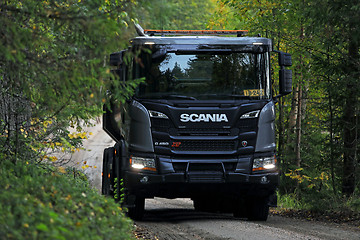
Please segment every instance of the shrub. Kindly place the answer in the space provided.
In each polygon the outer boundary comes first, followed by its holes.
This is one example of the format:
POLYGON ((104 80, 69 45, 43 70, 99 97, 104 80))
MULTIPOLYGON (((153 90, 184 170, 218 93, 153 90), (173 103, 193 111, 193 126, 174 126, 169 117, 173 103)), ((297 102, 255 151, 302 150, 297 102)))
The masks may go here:
POLYGON ((108 199, 100 195, 94 190, 90 189, 86 181, 77 174, 70 173, 62 169, 57 169, 44 164, 19 163, 15 165, 9 161, 3 161, 0 165, 0 239, 131 239, 131 221, 125 217, 120 207, 112 199, 108 199))

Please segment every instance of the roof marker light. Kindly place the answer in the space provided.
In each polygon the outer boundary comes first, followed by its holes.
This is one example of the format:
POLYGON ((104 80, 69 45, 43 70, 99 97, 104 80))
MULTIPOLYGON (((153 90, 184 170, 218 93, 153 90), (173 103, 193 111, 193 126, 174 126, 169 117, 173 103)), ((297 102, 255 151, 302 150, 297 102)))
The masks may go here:
POLYGON ((154 35, 233 35, 242 36, 247 34, 249 30, 160 30, 146 29, 144 30, 145 34, 154 35))

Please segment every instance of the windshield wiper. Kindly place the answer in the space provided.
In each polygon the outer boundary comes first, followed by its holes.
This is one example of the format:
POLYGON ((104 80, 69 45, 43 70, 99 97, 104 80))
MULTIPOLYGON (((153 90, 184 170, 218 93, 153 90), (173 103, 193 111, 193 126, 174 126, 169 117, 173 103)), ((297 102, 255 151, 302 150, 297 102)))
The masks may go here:
POLYGON ((165 94, 163 95, 151 95, 137 96, 136 98, 140 99, 153 100, 163 100, 176 99, 193 100, 198 100, 194 97, 182 95, 170 94, 165 94))
POLYGON ((180 95, 172 94, 168 94, 170 95, 164 95, 161 97, 168 99, 178 99, 193 100, 197 100, 196 98, 188 96, 180 95))
POLYGON ((225 96, 241 99, 254 99, 254 97, 250 96, 235 94, 226 94, 221 96, 225 96))
POLYGON ((216 97, 226 97, 240 99, 250 99, 248 100, 254 99, 253 97, 244 95, 234 94, 204 94, 201 96, 213 97, 211 96, 216 97))

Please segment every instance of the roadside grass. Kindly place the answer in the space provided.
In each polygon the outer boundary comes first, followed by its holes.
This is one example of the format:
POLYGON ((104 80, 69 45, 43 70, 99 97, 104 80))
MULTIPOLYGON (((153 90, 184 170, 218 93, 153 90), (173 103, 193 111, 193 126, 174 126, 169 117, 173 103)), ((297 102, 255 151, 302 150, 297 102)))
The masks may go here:
POLYGON ((131 219, 126 218, 121 208, 112 199, 106 198, 98 194, 95 190, 90 188, 85 175, 74 170, 67 170, 63 168, 57 168, 44 164, 38 164, 27 162, 19 162, 15 165, 7 160, 1 159, 0 166, 0 239, 134 239, 132 232, 133 228, 131 219))
POLYGON ((302 193, 300 197, 293 193, 282 195, 278 194, 278 207, 270 211, 274 215, 289 216, 287 217, 300 218, 310 220, 316 220, 333 222, 338 223, 346 223, 360 228, 360 200, 355 193, 354 197, 347 198, 336 196, 329 192, 302 193))

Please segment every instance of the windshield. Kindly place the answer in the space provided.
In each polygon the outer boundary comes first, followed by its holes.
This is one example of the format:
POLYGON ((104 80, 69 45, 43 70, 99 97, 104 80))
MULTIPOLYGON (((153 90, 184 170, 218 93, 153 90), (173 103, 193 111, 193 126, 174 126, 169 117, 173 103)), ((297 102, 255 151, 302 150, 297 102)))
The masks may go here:
POLYGON ((135 96, 139 98, 158 99, 178 99, 201 100, 217 100, 222 99, 226 100, 245 99, 266 99, 270 97, 269 60, 268 53, 237 53, 225 52, 213 54, 200 52, 195 52, 190 54, 165 53, 161 59, 155 58, 150 54, 143 53, 137 61, 134 61, 134 77, 138 78, 145 77, 145 82, 140 85, 136 91, 135 96))

